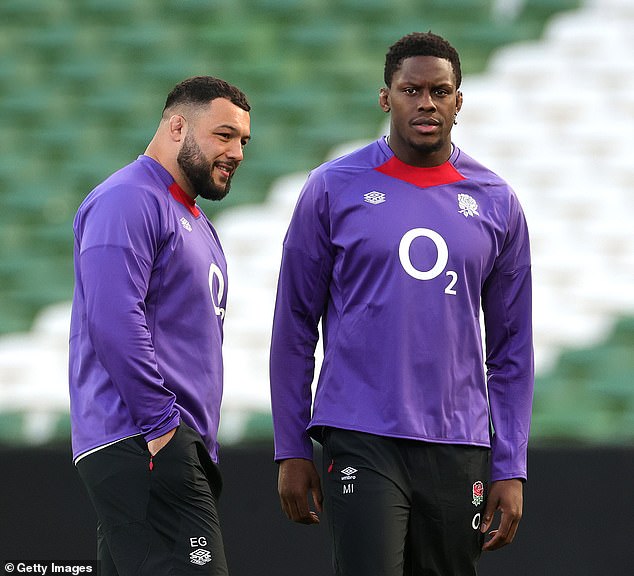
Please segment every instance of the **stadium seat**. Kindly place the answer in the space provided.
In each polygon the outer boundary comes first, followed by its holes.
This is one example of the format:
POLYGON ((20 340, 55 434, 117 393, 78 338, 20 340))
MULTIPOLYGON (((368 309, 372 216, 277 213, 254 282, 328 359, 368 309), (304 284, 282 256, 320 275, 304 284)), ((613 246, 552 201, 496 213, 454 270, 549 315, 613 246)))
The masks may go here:
POLYGON ((3 0, 0 4, 0 20, 9 23, 14 26, 21 25, 35 26, 42 25, 47 23, 51 15, 62 2, 54 0, 44 3, 38 0, 3 0))
POLYGON ((80 21, 86 20, 90 22, 98 23, 102 25, 123 24, 133 22, 135 18, 135 3, 124 0, 85 0, 75 5, 78 12, 78 17, 80 21))
POLYGON ((559 12, 578 8, 580 4, 579 0, 523 0, 523 9, 521 13, 521 17, 542 21, 559 12))
POLYGON ((23 426, 24 416, 24 412, 20 411, 16 412, 12 411, 4 411, 0 413, 0 436, 3 440, 4 443, 14 443, 19 444, 24 442, 23 426))

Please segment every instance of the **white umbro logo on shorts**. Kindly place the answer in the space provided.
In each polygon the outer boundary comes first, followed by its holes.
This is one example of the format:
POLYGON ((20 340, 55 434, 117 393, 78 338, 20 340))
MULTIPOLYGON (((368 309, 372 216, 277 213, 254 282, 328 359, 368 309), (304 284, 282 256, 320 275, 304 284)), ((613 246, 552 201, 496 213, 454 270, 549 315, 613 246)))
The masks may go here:
POLYGON ((351 480, 356 479, 356 478, 355 474, 359 471, 358 470, 352 467, 347 467, 340 471, 343 475, 340 480, 351 480))
POLYGON ((354 494, 354 483, 348 481, 356 480, 356 474, 359 470, 349 466, 341 470, 342 478, 341 476, 341 481, 345 481, 349 483, 343 485, 343 494, 354 494))
POLYGON ((197 565, 203 565, 207 563, 212 561, 212 556, 210 551, 203 549, 198 549, 190 553, 190 562, 197 565))
POLYGON ((372 191, 365 194, 364 197, 364 201, 371 204, 378 204, 382 203, 386 201, 386 196, 384 193, 376 191, 372 191))
POLYGON ((210 551, 201 547, 207 545, 207 539, 203 536, 201 537, 194 537, 189 539, 191 547, 196 549, 189 554, 191 564, 201 565, 200 566, 212 561, 212 555, 210 551))

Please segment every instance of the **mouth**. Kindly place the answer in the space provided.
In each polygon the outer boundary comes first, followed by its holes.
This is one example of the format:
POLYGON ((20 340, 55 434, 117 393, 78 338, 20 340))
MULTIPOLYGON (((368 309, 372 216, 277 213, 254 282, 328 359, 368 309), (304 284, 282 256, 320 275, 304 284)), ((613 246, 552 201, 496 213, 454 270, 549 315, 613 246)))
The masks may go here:
POLYGON ((214 166, 220 173, 224 180, 228 180, 236 170, 237 166, 233 164, 224 162, 215 162, 214 166))
POLYGON ((440 123, 437 119, 430 117, 426 117, 422 118, 418 118, 412 121, 411 124, 416 131, 423 134, 430 134, 435 132, 440 129, 440 123))

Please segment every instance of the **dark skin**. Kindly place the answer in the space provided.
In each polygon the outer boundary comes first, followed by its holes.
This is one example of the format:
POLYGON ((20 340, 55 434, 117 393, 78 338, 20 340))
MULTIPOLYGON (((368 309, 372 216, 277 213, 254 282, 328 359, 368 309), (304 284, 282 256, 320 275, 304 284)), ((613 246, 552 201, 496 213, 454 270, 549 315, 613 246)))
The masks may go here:
POLYGON ((320 479, 313 461, 300 458, 292 458, 280 462, 278 480, 278 487, 282 508, 284 512, 290 520, 303 524, 319 524, 319 518, 317 513, 321 513, 323 497, 321 487, 320 479), (316 512, 311 510, 309 506, 307 495, 309 494, 316 512))
POLYGON ((406 164, 419 167, 430 167, 437 166, 447 161, 451 153, 451 131, 456 116, 462 105, 462 95, 455 85, 455 77, 451 63, 445 59, 427 56, 418 56, 405 59, 393 76, 391 86, 380 89, 379 104, 384 111, 391 113, 391 119, 389 143, 396 156, 406 164))
MULTIPOLYGON (((456 116, 462 105, 462 95, 457 89, 454 71, 449 60, 430 56, 417 56, 404 59, 400 67, 393 76, 391 86, 380 89, 379 104, 384 111, 391 113, 391 120, 389 144, 395 155, 406 164, 421 167, 431 167, 441 165, 449 159, 452 150, 451 131, 456 116)), ((319 523, 323 497, 318 473, 312 461, 299 458, 282 460, 279 467, 278 486, 282 508, 289 519, 307 525, 319 523)), ((523 499, 523 482, 519 478, 491 482, 480 530, 489 535, 483 546, 483 551, 494 551, 513 542, 522 515, 523 499), (491 530, 496 511, 500 513, 499 526, 491 530)))
POLYGON ((493 551, 512 543, 522 516, 523 498, 523 482, 519 479, 510 479, 493 482, 491 484, 480 530, 485 534, 490 528, 495 512, 500 511, 500 522, 497 529, 491 530, 488 534, 489 538, 483 545, 483 551, 493 551))

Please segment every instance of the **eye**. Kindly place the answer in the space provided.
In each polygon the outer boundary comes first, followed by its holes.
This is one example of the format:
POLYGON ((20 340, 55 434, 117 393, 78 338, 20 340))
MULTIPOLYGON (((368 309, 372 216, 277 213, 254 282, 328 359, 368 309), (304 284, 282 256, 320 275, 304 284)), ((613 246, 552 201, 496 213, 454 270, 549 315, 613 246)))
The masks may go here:
POLYGON ((403 92, 408 95, 414 95, 417 93, 417 89, 412 87, 408 87, 403 89, 403 92))

